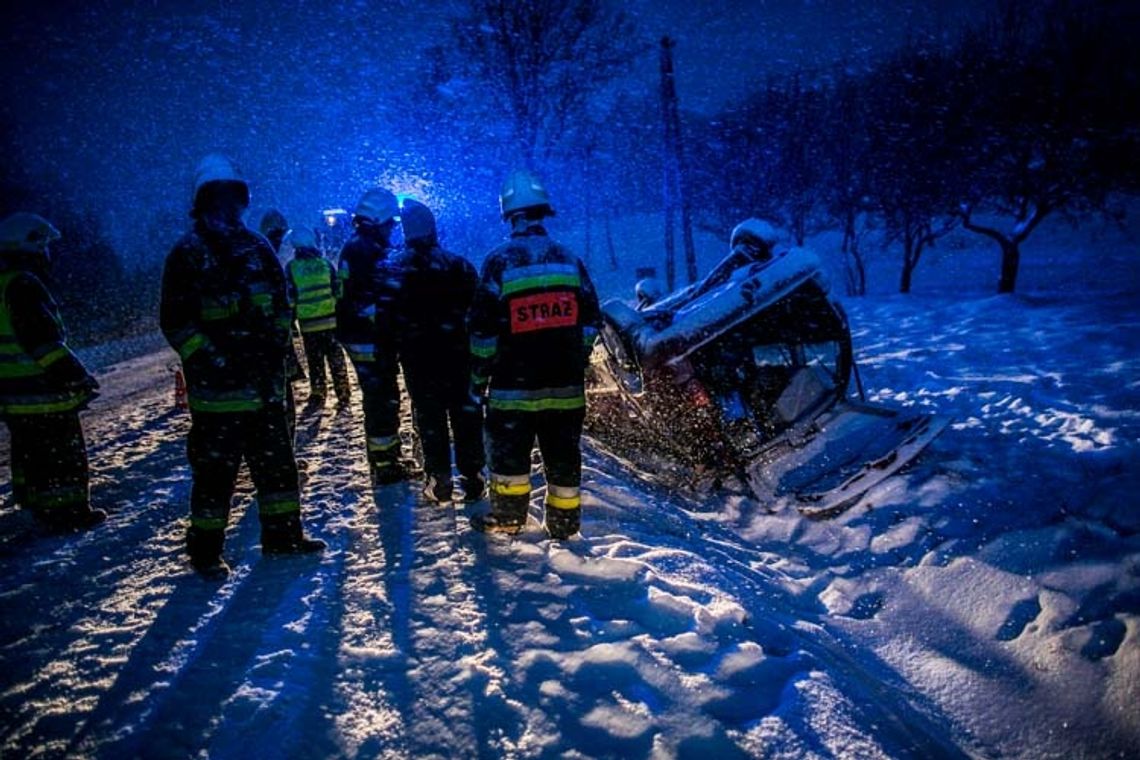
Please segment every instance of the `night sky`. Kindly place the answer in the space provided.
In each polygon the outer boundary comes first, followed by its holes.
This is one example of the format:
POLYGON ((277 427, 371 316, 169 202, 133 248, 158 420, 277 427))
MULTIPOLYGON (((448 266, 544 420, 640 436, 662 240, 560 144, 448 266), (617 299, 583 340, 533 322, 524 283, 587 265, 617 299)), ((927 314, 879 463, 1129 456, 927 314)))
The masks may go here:
MULTIPOLYGON (((454 193, 466 193, 479 208, 495 209, 498 180, 512 167, 488 164, 449 134, 420 135, 415 113, 426 106, 421 84, 428 71, 424 48, 448 39, 447 19, 454 3, 321 0, 184 3, 99 1, 78 3, 7 3, 4 15, 3 135, 18 164, 31 174, 64 187, 76 205, 96 211, 125 259, 162 255, 169 242, 146 239, 145 215, 185 213, 194 164, 206 152, 221 151, 235 158, 248 178, 253 192, 252 217, 268 206, 280 207, 291 219, 314 216, 322 206, 351 206, 364 188, 377 180, 412 191, 418 176, 450 177, 454 193)), ((625 5, 644 36, 647 51, 631 62, 630 77, 620 87, 626 94, 654 95, 658 82, 656 41, 664 33, 675 38, 679 98, 683 109, 708 114, 724 108, 766 79, 800 66, 821 66, 842 59, 860 63, 899 44, 909 32, 953 27, 987 3, 871 1, 861 2, 788 0, 710 4, 679 0, 638 0, 625 5)))

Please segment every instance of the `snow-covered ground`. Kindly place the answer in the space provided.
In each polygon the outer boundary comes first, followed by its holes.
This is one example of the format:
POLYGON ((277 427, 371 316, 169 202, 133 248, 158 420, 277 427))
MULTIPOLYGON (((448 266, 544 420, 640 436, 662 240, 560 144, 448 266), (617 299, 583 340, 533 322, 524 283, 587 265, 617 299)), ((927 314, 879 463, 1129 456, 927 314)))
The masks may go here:
POLYGON ((173 407, 172 355, 162 350, 112 365, 100 373, 104 394, 86 416, 95 501, 111 513, 106 524, 82 536, 44 537, 9 505, 8 470, 0 471, 0 754, 6 757, 744 757, 1127 757, 1140 748, 1140 457, 1140 297, 1126 286, 1114 295, 1064 292, 1007 297, 879 296, 847 302, 864 384, 872 400, 949 414, 955 421, 915 464, 835 520, 812 522, 732 493, 701 502, 666 487, 625 460, 587 442, 583 535, 562 545, 545 540, 536 520, 517 540, 473 534, 464 505, 442 508, 421 502, 413 485, 369 490, 359 412, 303 411, 298 444, 308 525, 331 546, 318 558, 261 558, 249 484, 242 482, 225 551, 236 572, 221 586, 190 573, 182 552, 190 480, 184 450, 188 418, 173 407))

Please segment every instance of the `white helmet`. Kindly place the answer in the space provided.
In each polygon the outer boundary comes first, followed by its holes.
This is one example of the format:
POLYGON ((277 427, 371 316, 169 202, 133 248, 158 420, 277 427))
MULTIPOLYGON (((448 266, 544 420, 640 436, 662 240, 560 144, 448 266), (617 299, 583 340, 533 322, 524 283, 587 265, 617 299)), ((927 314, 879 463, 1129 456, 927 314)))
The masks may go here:
POLYGON ((316 235, 311 227, 305 226, 293 227, 289 232, 287 239, 295 249, 308 248, 317 249, 318 247, 316 235))
POLYGON ((367 190, 359 201, 354 211, 354 216, 366 218, 378 224, 382 224, 390 220, 398 218, 399 206, 396 196, 387 189, 378 187, 367 190))
POLYGON ((26 212, 16 212, 0 222, 0 251, 6 251, 30 253, 46 253, 47 246, 54 241, 60 239, 61 235, 53 225, 41 216, 26 212))
POLYGON ((555 215, 547 191, 538 178, 530 172, 525 170, 514 170, 507 178, 503 184, 500 193, 500 202, 501 216, 505 220, 512 215, 520 211, 531 208, 544 208, 547 216, 555 215))
POLYGON ((224 155, 216 153, 207 155, 199 163, 194 174, 193 197, 193 205, 197 207, 200 193, 203 187, 212 183, 235 183, 241 186, 244 199, 244 205, 249 206, 249 193, 248 186, 233 163, 224 155))
POLYGON ((730 248, 735 248, 738 244, 744 243, 770 251, 780 239, 781 235, 777 229, 767 221, 755 217, 744 220, 733 229, 730 239, 730 248))

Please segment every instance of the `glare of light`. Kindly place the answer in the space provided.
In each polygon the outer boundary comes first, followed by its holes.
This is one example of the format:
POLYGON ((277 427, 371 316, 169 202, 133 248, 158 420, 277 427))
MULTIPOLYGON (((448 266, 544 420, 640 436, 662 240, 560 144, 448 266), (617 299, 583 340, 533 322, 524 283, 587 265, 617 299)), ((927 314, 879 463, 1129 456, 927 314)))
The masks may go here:
POLYGON ((326 225, 330 227, 335 227, 339 218, 348 216, 348 212, 344 209, 340 208, 332 208, 330 209, 326 209, 322 212, 326 225))
POLYGON ((433 188, 434 182, 428 177, 410 172, 398 170, 388 170, 377 177, 377 185, 388 189, 396 195, 401 207, 405 199, 412 198, 438 211, 438 199, 434 198, 433 188))

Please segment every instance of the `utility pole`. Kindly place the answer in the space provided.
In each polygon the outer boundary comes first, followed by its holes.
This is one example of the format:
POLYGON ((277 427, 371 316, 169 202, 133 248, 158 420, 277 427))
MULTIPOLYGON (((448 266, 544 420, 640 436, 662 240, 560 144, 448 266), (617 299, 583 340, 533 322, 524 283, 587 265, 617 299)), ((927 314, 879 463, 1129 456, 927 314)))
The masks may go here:
POLYGON ((619 263, 616 256, 616 252, 613 239, 611 224, 611 219, 612 215, 608 204, 604 213, 605 233, 610 266, 611 271, 617 271, 619 267, 619 263))
POLYGON ((594 145, 592 139, 586 146, 584 151, 585 159, 586 197, 586 209, 585 250, 584 261, 588 269, 592 264, 592 236, 593 220, 595 212, 595 205, 593 201, 595 195, 593 191, 595 186, 593 175, 593 157, 594 145))
POLYGON ((675 222, 676 212, 680 211, 685 259, 687 283, 694 283, 697 278, 695 251, 692 233, 691 210, 686 189, 686 175, 683 143, 680 132, 680 122, 678 100, 676 92, 672 52, 675 42, 666 35, 661 41, 661 110, 664 127, 663 196, 665 211, 666 285, 671 292, 676 286, 675 222))

